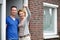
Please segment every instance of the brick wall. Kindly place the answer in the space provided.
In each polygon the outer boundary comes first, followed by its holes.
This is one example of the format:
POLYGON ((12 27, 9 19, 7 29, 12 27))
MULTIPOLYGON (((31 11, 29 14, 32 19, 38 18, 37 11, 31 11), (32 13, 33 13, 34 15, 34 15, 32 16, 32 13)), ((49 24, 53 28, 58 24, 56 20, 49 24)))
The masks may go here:
MULTIPOLYGON (((44 40, 43 37, 43 2, 45 2, 55 4, 59 5, 59 0, 29 0, 29 6, 32 16, 31 14, 30 27, 31 39, 34 40, 44 40)), ((58 11, 58 29, 60 25, 60 22, 59 21, 60 19, 59 19, 60 15, 59 16, 60 11, 58 11)), ((47 39, 50 40, 59 40, 57 39, 47 39)), ((59 28, 58 31, 59 33, 59 28)), ((59 8, 58 10, 60 10, 59 8)))
POLYGON ((42 21, 43 23, 42 19, 43 21, 43 14, 42 9, 43 11, 42 7, 41 5, 40 7, 41 3, 39 5, 38 0, 29 0, 29 7, 31 11, 31 15, 32 13, 31 17, 30 26, 30 30, 32 37, 31 36, 32 40, 43 40, 43 28, 42 23, 43 25, 42 21))

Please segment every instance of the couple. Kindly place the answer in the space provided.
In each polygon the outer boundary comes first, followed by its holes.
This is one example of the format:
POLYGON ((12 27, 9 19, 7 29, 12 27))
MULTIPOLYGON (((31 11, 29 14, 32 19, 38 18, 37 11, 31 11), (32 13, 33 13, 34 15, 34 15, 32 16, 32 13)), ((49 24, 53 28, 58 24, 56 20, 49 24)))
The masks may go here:
POLYGON ((11 10, 10 13, 10 17, 9 15, 6 19, 6 40, 32 40, 30 39, 29 26, 29 22, 31 14, 29 10, 28 6, 24 6, 24 8, 18 11, 18 14, 17 11, 17 7, 16 6, 12 6, 10 10, 11 10), (19 17, 19 19, 18 19, 14 16, 16 16, 17 13, 19 17))

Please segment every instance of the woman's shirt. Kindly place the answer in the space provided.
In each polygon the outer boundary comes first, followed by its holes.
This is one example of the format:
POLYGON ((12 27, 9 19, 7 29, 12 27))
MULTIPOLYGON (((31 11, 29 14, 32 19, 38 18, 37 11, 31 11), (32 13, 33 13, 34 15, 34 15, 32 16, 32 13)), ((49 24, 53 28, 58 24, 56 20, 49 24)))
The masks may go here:
POLYGON ((26 16, 24 22, 23 23, 23 27, 22 25, 21 27, 19 23, 19 36, 23 36, 29 34, 30 34, 29 29, 29 22, 31 14, 29 10, 29 8, 25 8, 26 12, 26 16))

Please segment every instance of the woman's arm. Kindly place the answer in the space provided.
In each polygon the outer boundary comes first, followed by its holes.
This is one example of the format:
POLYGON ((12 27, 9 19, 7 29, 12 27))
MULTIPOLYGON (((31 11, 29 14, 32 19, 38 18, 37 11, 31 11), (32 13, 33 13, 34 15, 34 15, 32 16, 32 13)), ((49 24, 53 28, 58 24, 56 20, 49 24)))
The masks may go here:
POLYGON ((31 16, 31 13, 28 7, 25 7, 27 12, 26 11, 27 17, 27 21, 29 21, 31 16))

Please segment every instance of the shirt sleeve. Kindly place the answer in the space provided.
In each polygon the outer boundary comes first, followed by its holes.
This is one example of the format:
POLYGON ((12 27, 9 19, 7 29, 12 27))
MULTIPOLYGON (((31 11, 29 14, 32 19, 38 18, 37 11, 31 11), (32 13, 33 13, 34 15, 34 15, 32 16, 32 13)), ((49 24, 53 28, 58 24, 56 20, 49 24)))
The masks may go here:
POLYGON ((19 25, 19 20, 20 19, 16 18, 18 23, 19 25))
POLYGON ((27 13, 25 14, 29 15, 27 17, 27 21, 29 21, 31 16, 31 13, 28 7, 26 9, 27 13))

